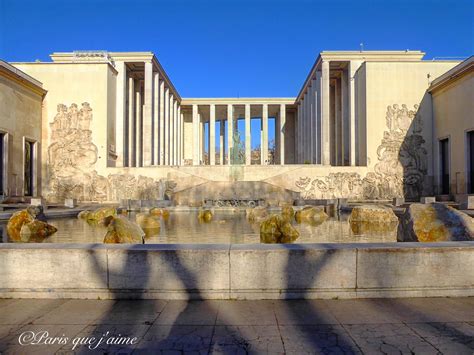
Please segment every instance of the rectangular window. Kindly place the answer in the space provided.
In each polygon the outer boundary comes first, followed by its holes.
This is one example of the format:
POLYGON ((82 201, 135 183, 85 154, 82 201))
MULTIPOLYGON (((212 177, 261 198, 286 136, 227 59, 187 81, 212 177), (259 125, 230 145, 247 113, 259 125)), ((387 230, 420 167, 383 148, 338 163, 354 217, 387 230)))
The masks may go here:
POLYGON ((6 139, 4 133, 0 133, 0 195, 5 195, 5 190, 4 192, 5 184, 5 168, 6 158, 5 143, 6 139))
POLYGON ((449 194, 450 177, 449 174, 449 139, 440 140, 440 163, 441 185, 441 194, 449 194))
POLYGON ((468 157, 468 170, 467 168, 468 186, 468 193, 473 194, 474 192, 474 131, 467 132, 468 157))
POLYGON ((33 196, 34 171, 34 142, 32 142, 25 140, 24 155, 24 196, 33 196))

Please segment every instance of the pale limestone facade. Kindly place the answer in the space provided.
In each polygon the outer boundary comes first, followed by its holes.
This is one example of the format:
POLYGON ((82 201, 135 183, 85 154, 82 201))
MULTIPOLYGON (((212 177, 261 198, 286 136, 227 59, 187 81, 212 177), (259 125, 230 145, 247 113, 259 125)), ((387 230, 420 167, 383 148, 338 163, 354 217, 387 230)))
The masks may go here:
POLYGON ((464 61, 433 81, 429 89, 433 102, 433 155, 434 185, 436 194, 444 194, 448 193, 457 195, 474 194, 474 64, 474 58, 472 55, 468 60, 464 61), (443 191, 441 142, 447 139, 448 151, 447 190, 443 191))
POLYGON ((31 196, 41 194, 41 156, 42 132, 41 128, 42 116, 42 101, 46 92, 42 87, 42 83, 4 61, 0 61, 0 191, 0 195, 7 196, 27 195, 31 196), (27 146, 31 147, 30 152, 26 154, 27 146), (31 159, 30 163, 26 162, 27 156, 31 159))
POLYGON ((178 203, 194 203, 193 196, 201 198, 204 187, 210 198, 224 188, 231 195, 236 194, 233 182, 251 182, 253 191, 270 191, 287 190, 308 199, 343 197, 355 199, 385 199, 401 196, 416 200, 422 195, 433 194, 436 168, 433 157, 433 117, 431 96, 427 91, 433 81, 457 65, 458 61, 422 61, 424 53, 418 51, 378 51, 374 52, 321 52, 296 98, 181 98, 154 55, 150 52, 130 53, 96 52, 53 53, 51 63, 15 63, 16 67, 41 81, 48 92, 44 100, 42 131, 43 196, 54 201, 70 196, 89 201, 117 201, 121 199, 156 199, 172 195, 179 197, 178 203), (255 154, 250 142, 255 134, 260 136, 259 156, 255 154), (275 120, 274 147, 269 142, 269 120, 275 120), (239 121, 244 128, 242 138, 236 134, 239 121), (257 133, 251 129, 255 120, 259 121, 257 133), (258 188, 258 184, 270 185, 270 190, 258 188))

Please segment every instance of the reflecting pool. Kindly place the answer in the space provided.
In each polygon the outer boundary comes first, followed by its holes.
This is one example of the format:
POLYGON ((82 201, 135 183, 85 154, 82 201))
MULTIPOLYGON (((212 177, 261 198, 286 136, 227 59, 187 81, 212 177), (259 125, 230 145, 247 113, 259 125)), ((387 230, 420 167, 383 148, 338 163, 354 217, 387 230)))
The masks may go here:
MULTIPOLYGON (((199 243, 245 244, 260 243, 259 230, 259 224, 248 221, 244 210, 234 211, 225 211, 215 210, 211 222, 200 222, 198 218, 198 212, 171 211, 169 218, 165 219, 161 218, 160 232, 145 239, 147 244, 168 244, 172 243, 179 244, 199 243)), ((391 231, 371 233, 365 230, 360 235, 353 232, 349 223, 347 213, 331 217, 320 225, 299 224, 294 221, 292 223, 299 232, 300 236, 295 243, 339 243, 396 242, 396 229, 391 231)), ((45 243, 102 243, 107 229, 100 226, 91 226, 84 221, 76 218, 64 218, 62 219, 50 219, 48 222, 58 228, 57 232, 43 241, 45 243)), ((3 241, 8 242, 3 223, 3 241)), ((135 221, 135 214, 130 214, 129 218, 135 221)))

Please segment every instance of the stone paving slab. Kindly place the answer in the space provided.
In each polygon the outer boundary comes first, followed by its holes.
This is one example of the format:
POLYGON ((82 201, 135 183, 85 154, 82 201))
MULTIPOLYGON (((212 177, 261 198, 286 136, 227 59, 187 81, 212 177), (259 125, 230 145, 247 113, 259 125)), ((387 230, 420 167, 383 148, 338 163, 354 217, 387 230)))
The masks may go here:
POLYGON ((408 299, 318 300, 219 301, 103 300, 0 300, 0 354, 54 354, 91 353, 85 342, 96 339, 92 346, 95 353, 145 354, 154 353, 177 354, 323 354, 474 354, 474 298, 416 298, 408 299), (66 343, 41 340, 39 345, 21 345, 18 339, 40 339, 46 331, 50 338, 68 338, 66 343), (73 349, 73 340, 80 343, 73 349), (130 341, 120 343, 124 339, 130 341))
POLYGON ((231 325, 223 326, 217 325, 212 338, 210 353, 235 354, 261 353, 278 354, 284 354, 284 347, 279 330, 277 326, 263 326, 249 325, 233 326, 231 325))

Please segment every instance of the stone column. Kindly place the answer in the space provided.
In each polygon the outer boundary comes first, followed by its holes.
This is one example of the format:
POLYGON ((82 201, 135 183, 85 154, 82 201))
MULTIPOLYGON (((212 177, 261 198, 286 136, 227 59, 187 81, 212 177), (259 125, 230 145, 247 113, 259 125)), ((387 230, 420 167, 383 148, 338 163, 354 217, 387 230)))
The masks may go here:
POLYGON ((159 165, 159 109, 160 111, 159 104, 159 98, 160 94, 159 89, 160 84, 159 81, 159 73, 155 71, 154 75, 153 88, 153 107, 154 105, 153 114, 153 133, 152 156, 152 165, 159 165))
POLYGON ((322 106, 321 101, 322 97, 321 90, 322 88, 321 71, 316 71, 316 78, 317 92, 316 96, 317 106, 316 110, 317 114, 316 121, 317 146, 316 161, 317 165, 322 163, 322 136, 321 132, 322 124, 322 106))
POLYGON ((296 152, 295 153, 295 162, 300 165, 301 161, 300 155, 301 153, 301 138, 300 134, 301 130, 300 130, 302 111, 302 100, 300 100, 297 106, 297 118, 295 128, 296 133, 295 136, 295 143, 296 141, 295 148, 296 152))
POLYGON ((355 106, 355 81, 354 76, 361 63, 360 61, 350 61, 348 68, 348 76, 349 85, 348 87, 349 105, 348 113, 349 117, 349 129, 350 139, 349 137, 350 165, 355 166, 357 162, 358 158, 356 155, 357 143, 357 128, 355 106))
POLYGON ((246 104, 245 107, 245 164, 247 165, 251 165, 251 108, 250 104, 246 104))
POLYGON ((227 165, 231 165, 232 160, 231 156, 233 147, 233 105, 228 103, 227 108, 227 117, 228 135, 227 139, 228 143, 227 150, 227 165))
POLYGON ((182 133, 183 121, 183 117, 181 113, 181 107, 179 104, 178 107, 177 111, 178 117, 178 130, 177 141, 178 145, 177 152, 177 165, 182 165, 182 133))
POLYGON ((126 103, 127 93, 127 71, 125 62, 116 62, 116 68, 118 72, 117 79, 116 104, 115 140, 115 151, 117 155, 116 163, 116 167, 121 167, 125 166, 128 159, 124 156, 128 149, 124 148, 127 140, 126 134, 127 134, 126 130, 127 124, 126 125, 127 111, 126 103))
POLYGON ((142 145, 141 133, 143 129, 142 122, 143 117, 142 116, 142 104, 141 87, 141 83, 137 80, 135 88, 135 93, 136 97, 135 102, 136 102, 135 109, 135 125, 136 129, 135 134, 135 164, 134 166, 138 167, 142 166, 143 161, 142 160, 143 156, 142 153, 143 143, 142 145))
POLYGON ((323 61, 322 64, 322 128, 322 165, 330 165, 330 76, 329 61, 323 61))
POLYGON ((306 161, 311 162, 311 107, 311 93, 313 89, 312 90, 311 83, 306 94, 305 100, 306 102, 306 108, 304 132, 305 132, 305 145, 304 143, 305 159, 306 161))
POLYGON ((335 162, 337 166, 340 166, 342 161, 341 156, 342 156, 341 143, 342 121, 341 120, 341 93, 340 80, 336 78, 335 83, 335 96, 334 94, 335 100, 335 162))
POLYGON ((173 147, 173 165, 177 165, 178 159, 178 101, 174 99, 174 115, 173 119, 174 125, 173 138, 174 142, 173 147))
POLYGON ((312 138, 312 164, 317 164, 318 160, 318 148, 317 150, 318 142, 318 130, 317 126, 318 114, 318 98, 317 100, 318 92, 318 82, 316 76, 313 80, 313 89, 311 97, 312 109, 312 128, 311 132, 312 138))
POLYGON ((168 165, 170 164, 169 157, 169 139, 170 111, 170 94, 169 89, 167 86, 165 89, 165 95, 164 99, 165 103, 164 122, 164 165, 168 165))
POLYGON ((349 137, 348 112, 347 108, 348 104, 347 97, 348 88, 347 71, 345 68, 342 72, 341 81, 341 108, 342 130, 341 148, 342 152, 342 165, 349 165, 349 151, 348 147, 349 137))
POLYGON ((192 144, 193 150, 192 148, 193 156, 193 165, 199 165, 199 131, 200 129, 199 124, 199 120, 198 105, 193 104, 192 109, 192 113, 193 135, 193 140, 192 144))
POLYGON ((174 154, 174 132, 175 128, 174 121, 174 114, 175 116, 174 109, 174 95, 170 93, 170 101, 169 106, 170 104, 169 125, 169 165, 174 165, 174 158, 173 160, 174 154))
POLYGON ((198 114, 199 120, 199 140, 200 160, 200 165, 205 165, 204 157, 205 155, 204 132, 205 134, 204 123, 201 114, 198 114))
POLYGON ((302 134, 302 163, 304 164, 307 159, 307 131, 308 101, 309 103, 307 92, 304 96, 303 104, 302 119, 302 128, 301 126, 302 134))
POLYGON ((309 121, 309 127, 308 131, 309 137, 309 147, 308 145, 309 153, 309 160, 311 164, 314 164, 314 158, 315 156, 313 147, 315 146, 315 126, 314 122, 315 114, 315 105, 314 98, 315 86, 315 82, 312 78, 311 82, 311 86, 308 93, 308 98, 310 110, 309 121))
POLYGON ((134 85, 135 81, 132 77, 128 77, 128 96, 129 100, 128 105, 128 148, 127 166, 134 166, 135 158, 135 148, 134 144, 135 140, 135 129, 136 131, 135 122, 135 90, 134 85))
POLYGON ((280 164, 284 165, 285 163, 285 135, 286 115, 286 105, 281 103, 280 108, 280 116, 279 123, 280 123, 279 127, 280 143, 280 164))
POLYGON ((220 153, 219 157, 219 161, 220 165, 224 165, 224 161, 225 145, 225 120, 221 119, 223 120, 220 120, 220 135, 219 140, 220 138, 219 145, 220 153))
POLYGON ((215 105, 211 103, 210 107, 210 111, 209 132, 209 159, 210 165, 215 165, 215 105))
POLYGON ((306 96, 305 94, 303 97, 302 105, 301 124, 300 128, 301 142, 301 164, 304 164, 304 162, 306 158, 306 149, 305 145, 306 135, 305 127, 306 123, 305 121, 306 117, 306 107, 307 103, 306 96))
POLYGON ((164 166, 165 162, 165 154, 164 156, 165 148, 165 136, 164 131, 165 133, 165 85, 164 80, 160 80, 159 89, 159 164, 164 166))
POLYGON ((152 142, 153 138, 152 136, 153 132, 152 128, 153 120, 153 62, 145 62, 144 79, 144 91, 143 114, 143 119, 141 136, 143 148, 142 153, 142 162, 143 166, 151 166, 152 162, 152 142))
POLYGON ((268 105, 263 103, 262 108, 262 160, 262 165, 264 165, 268 164, 268 105))
POLYGON ((273 164, 280 164, 280 132, 280 112, 277 112, 275 118, 274 137, 275 135, 275 146, 274 151, 273 164))

